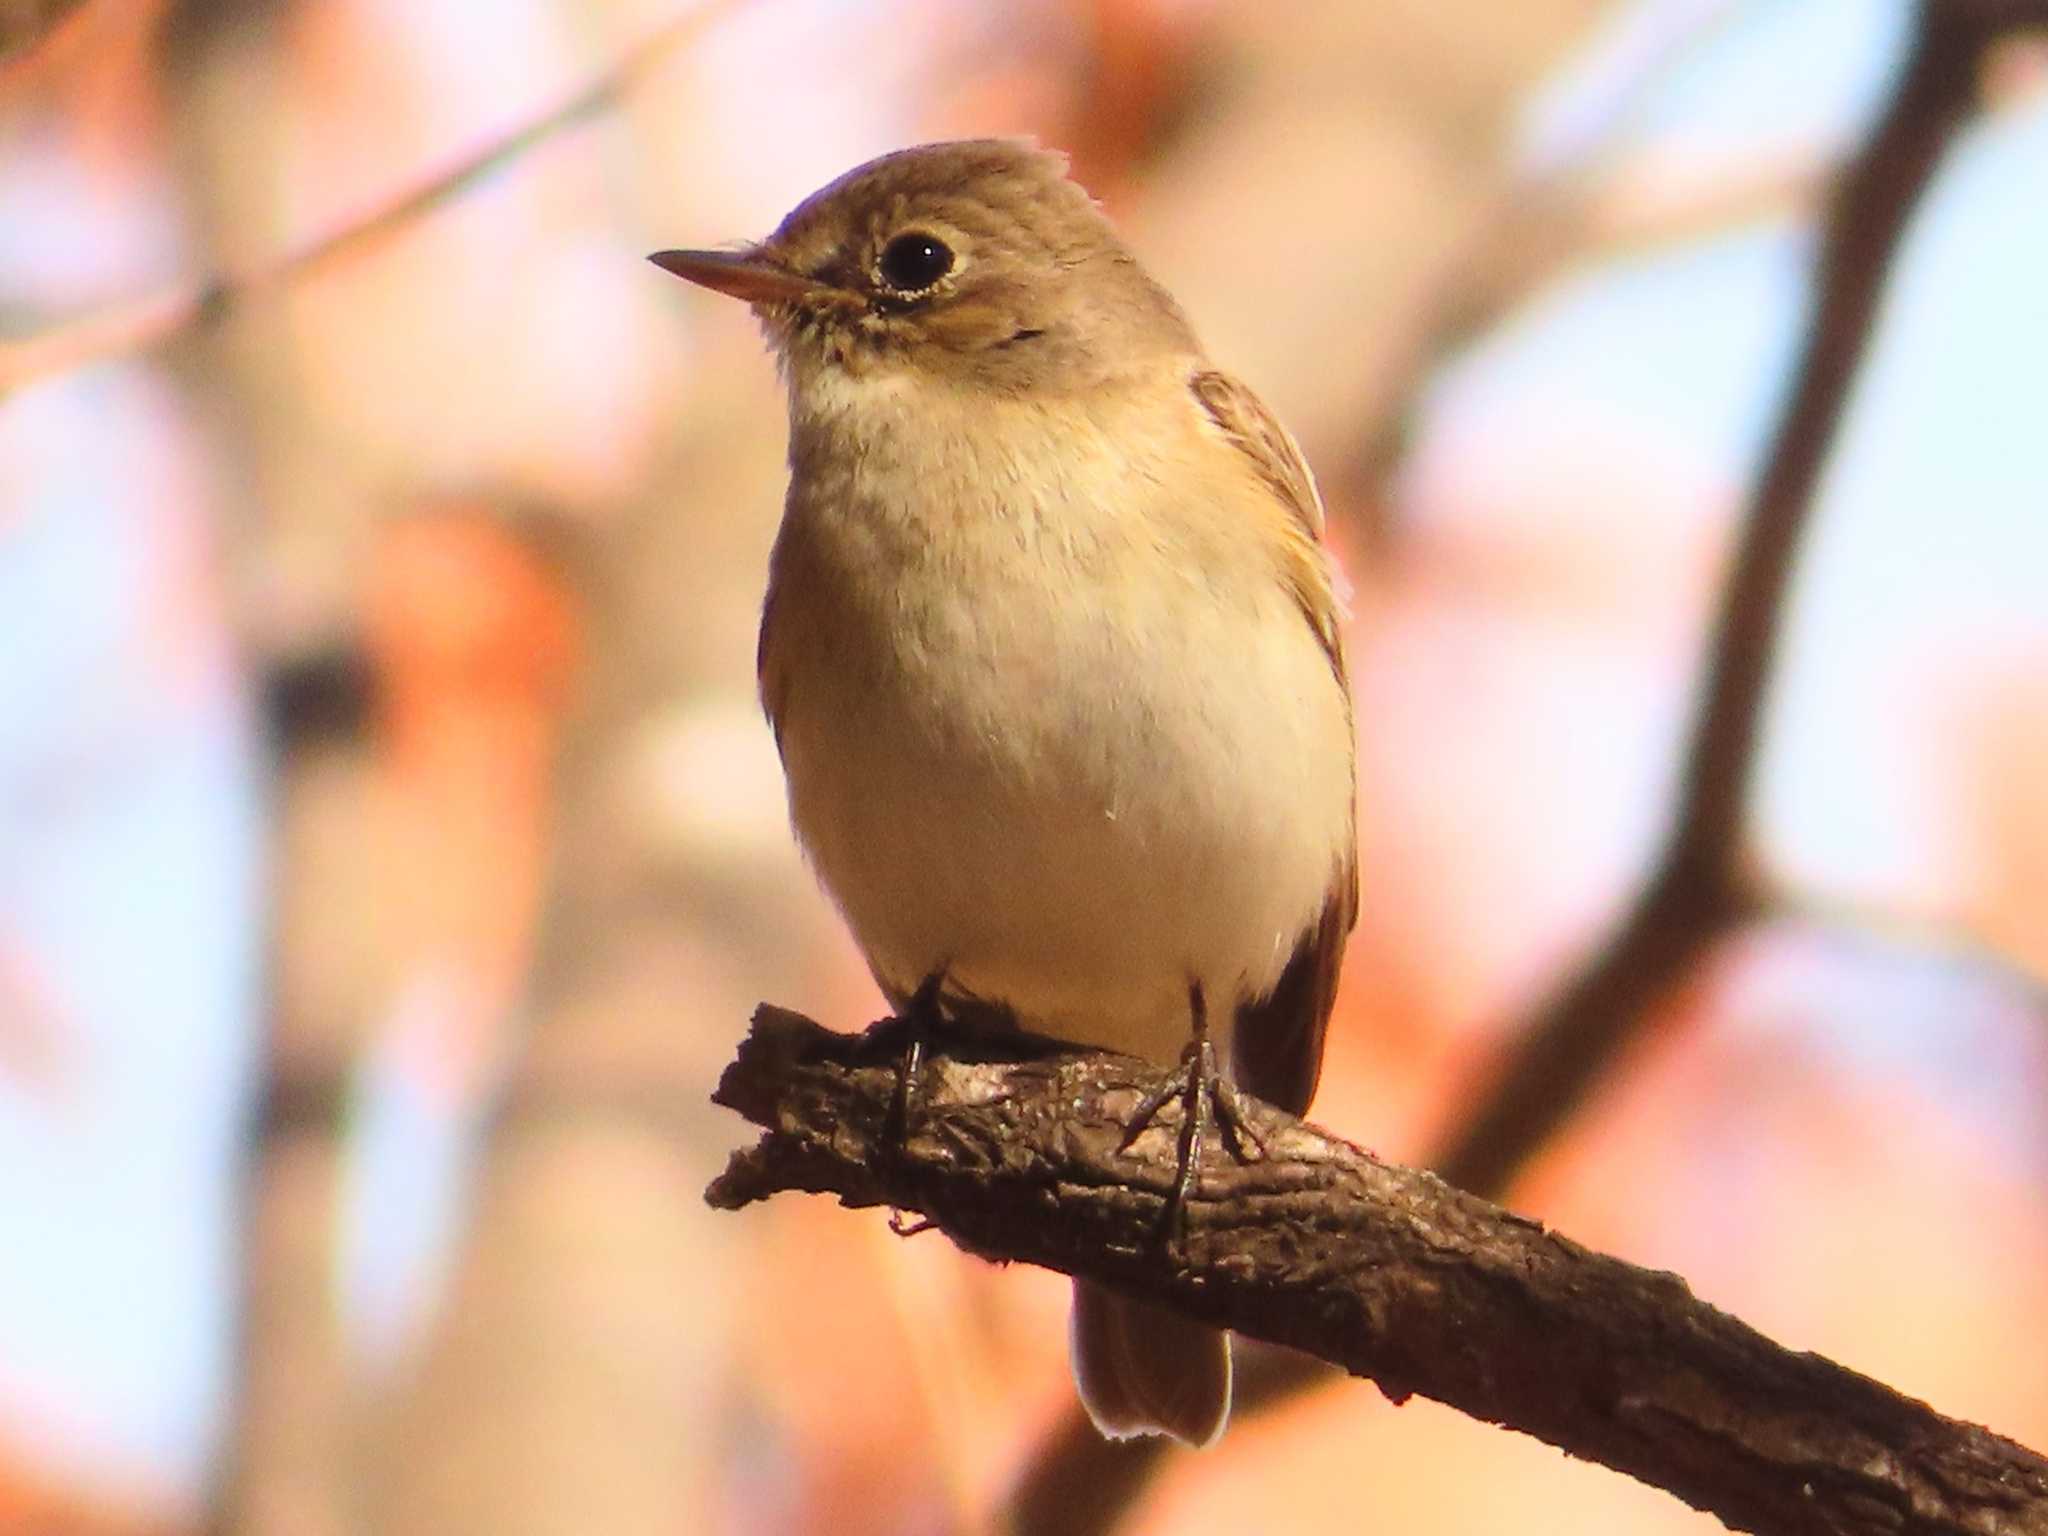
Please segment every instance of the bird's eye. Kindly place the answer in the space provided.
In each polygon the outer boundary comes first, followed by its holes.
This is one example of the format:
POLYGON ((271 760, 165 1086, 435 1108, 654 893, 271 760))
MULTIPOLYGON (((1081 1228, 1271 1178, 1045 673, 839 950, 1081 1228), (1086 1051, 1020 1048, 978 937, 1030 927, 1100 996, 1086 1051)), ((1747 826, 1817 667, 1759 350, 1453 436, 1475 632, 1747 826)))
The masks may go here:
POLYGON ((955 256, 949 246, 932 234, 920 231, 912 231, 895 236, 883 250, 878 265, 881 278, 891 289, 904 294, 918 293, 931 287, 945 277, 955 266, 955 256))

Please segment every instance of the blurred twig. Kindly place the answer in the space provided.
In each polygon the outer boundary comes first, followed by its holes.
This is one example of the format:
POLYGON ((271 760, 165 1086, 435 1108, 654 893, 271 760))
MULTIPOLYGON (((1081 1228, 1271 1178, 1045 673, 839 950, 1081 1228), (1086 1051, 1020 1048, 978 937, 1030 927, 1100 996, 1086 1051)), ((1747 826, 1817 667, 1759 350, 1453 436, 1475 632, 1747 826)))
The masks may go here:
POLYGON ((1167 1126, 1124 1147, 1131 1106, 1171 1081, 1170 1070, 1107 1053, 1049 1050, 1045 1041, 975 1042, 968 1055, 929 1057, 909 1126, 898 1116, 902 1035, 892 1021, 858 1038, 832 1033, 802 1016, 764 1006, 715 1097, 766 1130, 706 1191, 712 1205, 730 1210, 790 1189, 837 1195, 848 1207, 886 1205, 922 1214, 968 1251, 1078 1275, 1240 1332, 1310 1351, 1377 1384, 1397 1402, 1416 1392, 1659 1486, 1739 1530, 1780 1533, 1867 1530, 1947 1536, 1979 1531, 2048 1532, 2048 1459, 1809 1353, 1792 1353, 1692 1296, 1682 1279, 1604 1257, 1423 1173, 1391 1166, 1264 1103, 1246 1102, 1246 1123, 1261 1155, 1238 1160, 1214 1126, 1203 1141, 1203 1174, 1183 1207, 1170 1258, 1160 1251, 1160 1222, 1177 1182, 1178 1139, 1167 1126))
MULTIPOLYGON (((1432 1162, 1448 1181, 1476 1193, 1494 1196, 1579 1107, 1671 988, 1728 929, 1758 910, 1741 862, 1743 818, 1755 766, 1761 716, 1796 553, 1821 467, 1840 423, 1849 384, 1866 350, 1892 257, 1930 178, 1974 106, 1979 66, 1991 48, 2014 30, 2048 24, 2048 0, 1921 0, 1911 48, 1883 114, 1827 201, 1806 333, 1790 392, 1750 502, 1717 617, 1669 840, 1635 904, 1614 932, 1542 1005, 1493 1074, 1490 1085, 1432 1162)), ((1058 1426, 1020 1484, 1010 1508, 1017 1536, 1078 1536, 1112 1529, 1145 1486, 1166 1447, 1161 1441, 1102 1442, 1074 1413, 1058 1426), (1073 1490, 1100 1487, 1116 1493, 1077 1502, 1073 1490)), ((1260 1395, 1240 1400, 1240 1414, 1333 1379, 1329 1368, 1304 1356, 1278 1356, 1259 1362, 1260 1395)), ((1399 401, 1381 414, 1384 422, 1406 406, 1399 401)))
POLYGON ((0 0, 0 90, 11 84, 18 72, 25 72, 39 50, 63 38, 67 31, 79 31, 89 12, 89 0, 0 0))
POLYGON ((1405 449, 1425 384, 1445 358, 1495 322, 1570 262, 1609 249, 1684 238, 1707 220, 1742 216, 1760 204, 1796 198, 1813 179, 1804 166, 1784 169, 1756 184, 1709 185, 1679 203, 1632 216, 1603 202, 1603 190, 1619 155, 1675 64, 1696 54, 1742 8, 1728 0, 1705 0, 1645 47, 1621 80, 1610 85, 1596 111, 1544 165, 1509 177, 1479 213, 1385 349, 1363 416, 1367 426, 1350 457, 1325 468, 1326 482, 1338 506, 1379 506, 1382 488, 1405 449))
POLYGON ((1655 203, 1619 202, 1598 194, 1589 171, 1574 171, 1508 190, 1467 236, 1395 343, 1364 416, 1370 427, 1330 472, 1334 505, 1375 508, 1385 502, 1382 490, 1410 445, 1423 388, 1451 355, 1480 336, 1572 265, 1641 257, 1758 221, 1808 211, 1817 203, 1840 168, 1826 157, 1802 156, 1767 165, 1739 167, 1655 203))
POLYGON ((1883 908, 1830 895, 1783 892, 1773 893, 1762 905, 1761 918, 1770 923, 1808 929, 1817 935, 1850 946, 1879 946, 1893 953, 1910 952, 2003 987, 2020 1004, 2048 1018, 2048 979, 1998 947, 1937 916, 1883 908))
POLYGON ((583 87, 484 144, 396 189, 305 242, 269 258, 185 282, 83 316, 22 339, 0 342, 0 401, 30 382, 163 342, 190 327, 215 323, 245 300, 307 276, 330 263, 362 251, 445 202, 460 195, 567 128, 611 109, 638 81, 676 49, 744 0, 702 0, 688 11, 653 28, 583 87))

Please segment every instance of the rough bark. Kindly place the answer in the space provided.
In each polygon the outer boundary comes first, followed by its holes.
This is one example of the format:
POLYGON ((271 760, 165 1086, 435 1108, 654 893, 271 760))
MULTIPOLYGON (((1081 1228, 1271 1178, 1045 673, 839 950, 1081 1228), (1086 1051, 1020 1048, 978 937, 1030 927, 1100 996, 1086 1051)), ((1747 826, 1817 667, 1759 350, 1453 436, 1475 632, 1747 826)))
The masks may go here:
POLYGON ((1134 1106, 1168 1076, 1134 1059, 1017 1039, 963 1042, 925 1060, 907 1113, 898 1104, 903 1037, 887 1024, 858 1037, 833 1034, 801 1016, 765 1005, 714 1098, 767 1130, 706 1191, 714 1207, 737 1208, 786 1189, 835 1194, 848 1206, 887 1206, 920 1214, 967 1250, 997 1261, 1028 1261, 1139 1294, 1249 1336, 1311 1353, 1375 1382, 1396 1402, 1418 1393, 1660 1486, 1737 1529, 1768 1533, 2048 1533, 2048 1461, 1983 1429, 1955 1421, 1817 1355, 1789 1351, 1693 1296, 1682 1279, 1608 1258, 1420 1172, 1392 1165, 1263 1103, 1244 1101, 1251 1141, 1235 1151, 1213 1127, 1203 1145, 1198 1186, 1170 1240, 1162 1223, 1175 1177, 1179 1109, 1171 1104, 1126 1150, 1120 1146, 1134 1106))

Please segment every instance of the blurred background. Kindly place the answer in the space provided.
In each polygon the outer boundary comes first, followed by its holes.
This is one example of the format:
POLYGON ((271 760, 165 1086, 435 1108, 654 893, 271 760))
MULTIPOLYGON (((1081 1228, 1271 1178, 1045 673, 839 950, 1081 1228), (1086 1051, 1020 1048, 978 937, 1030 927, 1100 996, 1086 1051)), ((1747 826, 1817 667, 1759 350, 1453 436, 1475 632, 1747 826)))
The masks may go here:
MULTIPOLYGON (((646 251, 760 235, 820 183, 877 152, 938 136, 1022 132, 1062 147, 1208 341, 1294 427, 1322 478, 1353 595, 1364 899, 1315 1118, 1388 1156, 1425 1161, 1454 1134, 1500 1053, 1628 906, 1668 827, 1711 618, 1798 348, 1822 197, 1886 101, 1913 26, 1903 0, 1308 0, 1252 6, 1213 0, 0 0, 0 1529, 10 1533, 998 1531, 1071 1428, 1061 1279, 989 1266, 814 1200, 715 1217, 699 1194, 743 1129, 705 1098, 759 999, 854 1028, 882 1005, 788 837, 774 748, 753 701, 753 630, 783 483, 781 396, 747 314, 649 268, 646 251)), ((2048 373, 2048 66, 2022 36, 1983 57, 1970 117, 1905 238, 1796 569, 1747 814, 1744 863, 1764 898, 1664 992, 1562 1133, 1530 1149, 1505 1197, 1591 1245, 1665 1269, 1764 1330, 2034 1446, 2048 1445, 2038 1320, 2048 1299, 2048 373)), ((1241 1418, 1216 1452, 1161 1461, 1122 1511, 1122 1530, 1701 1531, 1719 1528, 1661 1493, 1434 1406, 1335 1381, 1241 1418)), ((1078 1482, 1033 1529, 1092 1530, 1078 1482)))

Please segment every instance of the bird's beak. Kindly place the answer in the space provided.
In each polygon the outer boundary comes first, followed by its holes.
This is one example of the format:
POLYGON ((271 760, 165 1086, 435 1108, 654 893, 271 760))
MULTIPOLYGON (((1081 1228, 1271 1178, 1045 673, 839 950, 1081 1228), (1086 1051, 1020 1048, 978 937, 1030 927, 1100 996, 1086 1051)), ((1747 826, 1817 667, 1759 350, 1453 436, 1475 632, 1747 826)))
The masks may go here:
POLYGON ((648 259, 657 266, 684 279, 751 304, 787 303, 838 291, 830 285, 790 271, 764 256, 758 248, 736 252, 701 250, 670 250, 653 253, 648 259))

